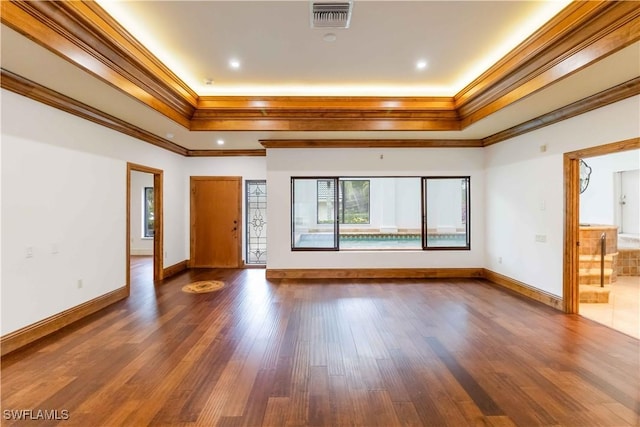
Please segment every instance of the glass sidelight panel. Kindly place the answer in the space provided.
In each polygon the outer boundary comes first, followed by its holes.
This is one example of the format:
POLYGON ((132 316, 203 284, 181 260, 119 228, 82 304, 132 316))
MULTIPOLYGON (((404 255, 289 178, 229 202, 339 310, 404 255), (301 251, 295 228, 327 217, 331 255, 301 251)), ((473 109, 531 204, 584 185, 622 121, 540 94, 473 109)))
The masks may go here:
POLYGON ((425 234, 423 238, 424 249, 470 249, 470 177, 426 177, 423 182, 424 198, 425 234))
POLYGON ((154 187, 144 187, 144 218, 143 237, 148 238, 154 237, 154 187))
POLYGON ((304 178, 293 177, 291 181, 292 209, 291 219, 292 223, 292 250, 337 250, 338 246, 337 231, 338 185, 338 178, 304 178))
POLYGON ((266 180, 246 180, 246 187, 246 264, 266 264, 267 250, 267 230, 266 213, 267 203, 266 180))

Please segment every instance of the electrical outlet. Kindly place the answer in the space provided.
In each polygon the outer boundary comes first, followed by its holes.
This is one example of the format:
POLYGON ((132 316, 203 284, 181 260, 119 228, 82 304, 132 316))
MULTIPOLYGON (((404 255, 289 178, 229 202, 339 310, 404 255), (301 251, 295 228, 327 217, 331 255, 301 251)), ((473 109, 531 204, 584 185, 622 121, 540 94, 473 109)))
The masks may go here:
POLYGON ((497 260, 499 264, 502 264, 502 257, 498 257, 498 259, 497 260))
POLYGON ((27 247, 26 250, 26 258, 32 258, 34 256, 33 252, 33 248, 31 247, 27 247))
POLYGON ((539 234, 540 235, 535 235, 535 240, 536 242, 545 243, 547 239, 547 237, 548 236, 539 234))
POLYGON ((80 289, 83 287, 83 281, 82 279, 78 279, 77 284, 77 288, 80 289))

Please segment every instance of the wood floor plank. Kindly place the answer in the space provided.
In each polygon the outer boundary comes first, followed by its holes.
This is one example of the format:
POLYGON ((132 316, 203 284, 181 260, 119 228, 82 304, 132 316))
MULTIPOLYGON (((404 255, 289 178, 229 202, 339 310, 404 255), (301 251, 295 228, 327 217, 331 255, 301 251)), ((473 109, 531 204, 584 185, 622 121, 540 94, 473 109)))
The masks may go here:
POLYGON ((190 269, 154 285, 150 260, 135 258, 130 297, 2 358, 0 403, 3 410, 36 409, 69 411, 70 420, 34 423, 3 418, 2 425, 123 426, 207 427, 212 426, 386 426, 577 426, 618 427, 640 425, 640 342, 576 315, 567 315, 496 288, 479 279, 377 280, 287 280, 273 283, 265 279, 263 269, 190 269), (201 280, 222 280, 226 287, 208 294, 187 294, 180 290, 185 284, 201 280))

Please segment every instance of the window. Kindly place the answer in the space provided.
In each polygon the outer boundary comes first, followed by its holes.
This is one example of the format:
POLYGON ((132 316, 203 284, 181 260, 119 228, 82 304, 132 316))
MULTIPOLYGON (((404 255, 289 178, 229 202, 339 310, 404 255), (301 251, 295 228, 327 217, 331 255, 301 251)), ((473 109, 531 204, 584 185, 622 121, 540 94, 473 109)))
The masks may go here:
POLYGON ((426 236, 423 242, 425 249, 470 249, 470 224, 469 217, 470 177, 426 177, 424 181, 425 224, 426 236))
POLYGON ((144 211, 143 236, 144 237, 150 238, 154 237, 154 187, 144 187, 143 201, 144 211))
POLYGON ((469 177, 368 177, 364 178, 312 177, 292 177, 292 250, 386 250, 409 249, 442 250, 449 249, 470 250, 469 215, 469 177))
POLYGON ((291 190, 292 194, 292 248, 296 249, 329 250, 337 250, 338 246, 336 209, 338 205, 337 178, 292 178, 291 190))
POLYGON ((246 247, 246 264, 266 264, 267 249, 266 240, 267 231, 266 212, 267 195, 266 180, 247 180, 246 183, 246 247))

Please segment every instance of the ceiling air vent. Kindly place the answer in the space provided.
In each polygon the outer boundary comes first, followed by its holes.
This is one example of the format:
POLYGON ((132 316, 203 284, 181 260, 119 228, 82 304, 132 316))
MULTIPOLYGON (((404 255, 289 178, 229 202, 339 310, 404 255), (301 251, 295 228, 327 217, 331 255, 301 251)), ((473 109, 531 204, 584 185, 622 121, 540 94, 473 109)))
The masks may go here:
POLYGON ((333 2, 325 1, 313 1, 311 4, 311 28, 348 28, 351 20, 352 5, 352 1, 333 2))

